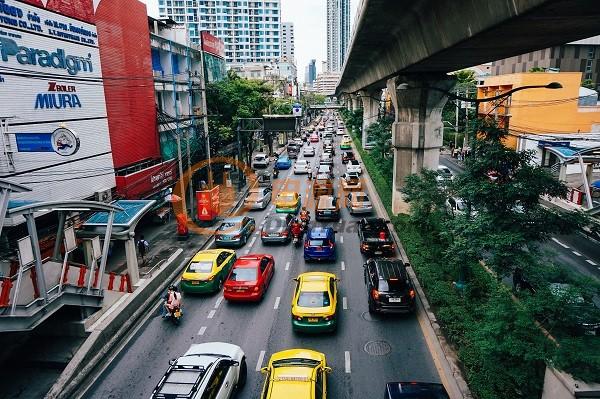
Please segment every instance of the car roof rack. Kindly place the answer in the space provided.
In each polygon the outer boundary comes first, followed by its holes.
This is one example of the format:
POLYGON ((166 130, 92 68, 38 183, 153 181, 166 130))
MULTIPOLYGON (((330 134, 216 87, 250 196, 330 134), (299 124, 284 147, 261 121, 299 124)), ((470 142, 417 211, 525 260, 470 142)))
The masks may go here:
POLYGON ((198 390, 206 373, 208 367, 193 365, 172 365, 158 383, 152 394, 151 398, 156 399, 190 399, 194 397, 198 390))

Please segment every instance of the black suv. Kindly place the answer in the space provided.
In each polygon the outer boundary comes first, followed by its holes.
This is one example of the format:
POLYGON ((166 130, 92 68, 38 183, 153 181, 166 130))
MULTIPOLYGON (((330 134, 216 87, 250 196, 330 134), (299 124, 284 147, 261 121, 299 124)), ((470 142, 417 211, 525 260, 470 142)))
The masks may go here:
POLYGON ((364 279, 368 294, 368 304, 369 312, 394 313, 411 313, 415 311, 415 291, 407 273, 405 266, 400 260, 389 258, 382 258, 378 259, 370 259, 363 265, 364 269, 364 279))

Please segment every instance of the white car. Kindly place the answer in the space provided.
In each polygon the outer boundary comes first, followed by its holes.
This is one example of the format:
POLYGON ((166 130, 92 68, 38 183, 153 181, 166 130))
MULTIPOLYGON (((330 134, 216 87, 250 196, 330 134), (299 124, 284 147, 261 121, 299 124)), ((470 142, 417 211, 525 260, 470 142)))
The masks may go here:
POLYGON ((360 164, 359 161, 355 160, 349 160, 347 164, 346 165, 346 173, 353 173, 362 174, 362 169, 360 164))
POLYGON ((338 135, 343 135, 345 134, 345 130, 344 127, 338 127, 338 129, 336 133, 338 135))
POLYGON ((169 398, 181 397, 197 399, 208 397, 213 398, 230 398, 245 385, 247 377, 247 369, 245 355, 243 351, 239 346, 227 343, 217 342, 193 344, 183 356, 169 362, 170 366, 152 393, 151 398, 169 398))
POLYGON ((303 149, 303 155, 306 157, 311 156, 315 156, 315 148, 311 146, 308 146, 303 149))
POLYGON ((269 165, 269 158, 266 154, 262 153, 259 153, 254 155, 252 163, 252 167, 255 169, 266 169, 269 165))
POLYGON ((310 164, 307 160, 301 159, 297 160, 294 166, 293 171, 294 174, 306 174, 308 173, 310 168, 310 164))
POLYGON ((436 181, 439 183, 443 183, 449 180, 451 180, 450 181, 454 179, 454 175, 448 167, 441 165, 439 165, 437 169, 438 174, 436 177, 436 181))

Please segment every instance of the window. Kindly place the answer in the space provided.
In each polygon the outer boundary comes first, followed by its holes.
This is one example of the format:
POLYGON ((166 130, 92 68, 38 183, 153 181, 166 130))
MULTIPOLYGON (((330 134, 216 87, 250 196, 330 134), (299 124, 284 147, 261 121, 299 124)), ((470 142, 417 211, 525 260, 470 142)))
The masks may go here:
POLYGON ((229 366, 226 361, 221 361, 216 367, 213 373, 208 382, 207 387, 201 399, 215 399, 218 397, 220 389, 222 385, 226 378, 227 373, 229 369, 229 366))
POLYGON ((321 399, 323 396, 323 370, 319 367, 316 371, 315 392, 315 398, 317 399, 321 399))
POLYGON ((198 273, 208 273, 212 272, 213 264, 213 262, 209 261, 199 261, 195 262, 193 261, 189 264, 187 272, 198 273))
POLYGON ((266 257, 265 257, 261 259, 260 266, 261 273, 264 273, 269 263, 269 259, 266 257))
POLYGON ((324 291, 319 291, 313 292, 309 291, 301 292, 298 298, 298 306, 304 307, 313 308, 325 307, 330 306, 331 301, 328 292, 324 291))
POLYGON ((226 260, 229 255, 227 252, 222 252, 218 255, 217 259, 217 263, 219 266, 226 260))

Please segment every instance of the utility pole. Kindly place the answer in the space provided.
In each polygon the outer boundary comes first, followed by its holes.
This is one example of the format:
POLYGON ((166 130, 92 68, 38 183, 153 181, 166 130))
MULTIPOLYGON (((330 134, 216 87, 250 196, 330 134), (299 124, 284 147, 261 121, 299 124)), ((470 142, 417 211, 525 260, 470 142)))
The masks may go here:
POLYGON ((211 161, 211 156, 210 139, 208 121, 208 114, 206 96, 207 94, 205 78, 204 59, 204 53, 203 55, 202 44, 200 50, 201 55, 200 80, 200 90, 202 94, 201 97, 201 104, 203 116, 203 122, 204 132, 206 139, 206 146, 208 174, 208 181, 209 189, 213 189, 213 179, 211 161))
POLYGON ((187 166, 188 178, 189 200, 190 214, 192 219, 194 219, 194 203, 192 175, 191 162, 190 138, 189 130, 185 130, 186 144, 187 166))
MULTIPOLYGON (((457 148, 458 138, 458 130, 460 105, 460 100, 456 99, 456 110, 455 115, 456 113, 455 124, 455 133, 454 148, 457 148)), ((457 87, 456 91, 456 95, 459 96, 459 91, 457 87)))
POLYGON ((179 133, 177 133, 176 136, 177 145, 178 159, 179 173, 181 186, 182 188, 181 197, 181 201, 183 212, 183 213, 187 218, 187 211, 185 194, 183 178, 182 152, 181 149, 181 139, 179 133))

